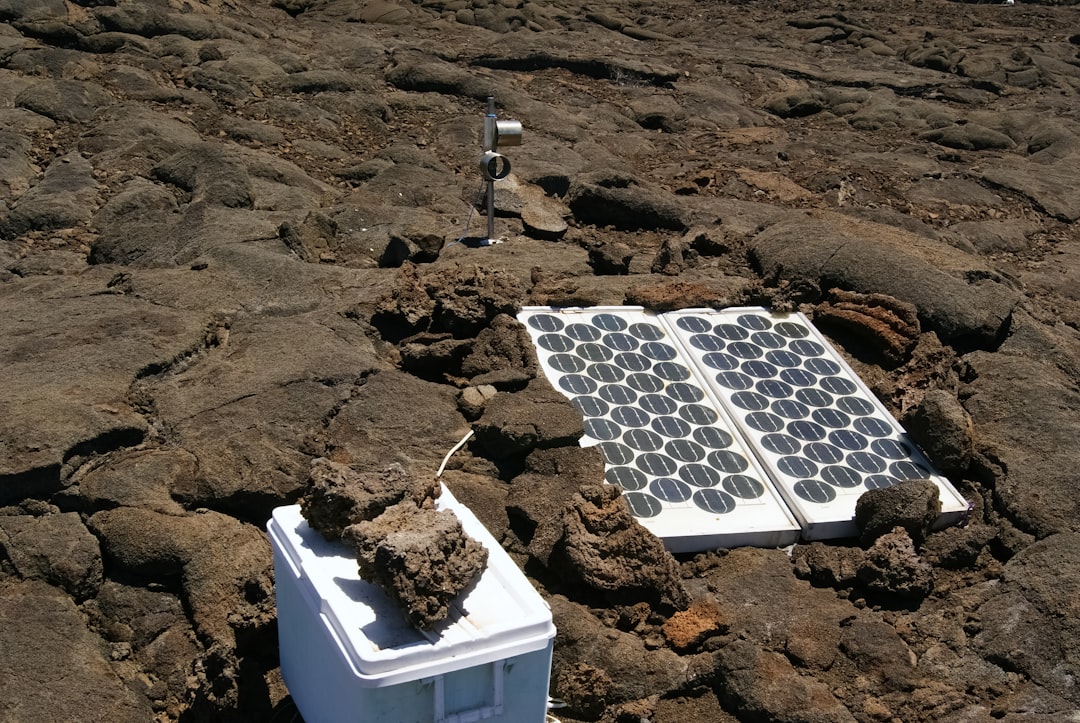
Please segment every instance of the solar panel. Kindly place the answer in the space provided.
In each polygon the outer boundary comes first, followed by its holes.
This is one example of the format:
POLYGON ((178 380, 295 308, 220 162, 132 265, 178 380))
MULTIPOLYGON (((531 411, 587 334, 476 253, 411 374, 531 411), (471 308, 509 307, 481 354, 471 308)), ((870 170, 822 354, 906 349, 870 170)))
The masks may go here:
POLYGON ((886 409, 811 322, 801 313, 778 314, 758 307, 717 310, 687 310, 665 313, 664 320, 722 403, 748 441, 803 528, 802 537, 809 540, 857 535, 853 518, 856 500, 865 491, 890 486, 902 480, 928 478, 938 484, 943 516, 939 524, 957 521, 967 512, 967 503, 945 478, 941 476, 886 409))
POLYGON ((583 415, 586 433, 582 445, 598 445, 606 464, 606 481, 620 487, 633 514, 674 552, 740 545, 780 546, 794 541, 799 534, 809 540, 857 535, 853 518, 856 500, 866 490, 889 486, 903 479, 928 478, 938 484, 943 507, 939 525, 957 521, 967 512, 967 503, 933 466, 831 345, 801 313, 779 314, 762 308, 694 309, 655 314, 638 307, 555 308, 526 306, 519 315, 535 343, 543 372, 583 415))
POLYGON ((584 418, 585 435, 581 444, 598 446, 606 464, 605 480, 620 487, 631 512, 672 550, 677 552, 743 545, 782 546, 797 540, 799 527, 743 438, 732 429, 718 399, 700 377, 678 343, 655 315, 636 307, 561 309, 526 307, 519 316, 534 340, 542 368, 553 386, 567 396, 584 418))

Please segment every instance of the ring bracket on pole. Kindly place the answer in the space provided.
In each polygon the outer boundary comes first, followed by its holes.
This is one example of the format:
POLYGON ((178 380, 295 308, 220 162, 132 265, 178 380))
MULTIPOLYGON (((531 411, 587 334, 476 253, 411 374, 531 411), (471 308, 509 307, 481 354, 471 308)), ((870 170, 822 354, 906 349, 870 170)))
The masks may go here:
POLYGON ((494 151, 487 151, 481 157, 479 163, 481 172, 485 180, 490 181, 502 180, 508 176, 511 170, 511 165, 508 158, 494 151))

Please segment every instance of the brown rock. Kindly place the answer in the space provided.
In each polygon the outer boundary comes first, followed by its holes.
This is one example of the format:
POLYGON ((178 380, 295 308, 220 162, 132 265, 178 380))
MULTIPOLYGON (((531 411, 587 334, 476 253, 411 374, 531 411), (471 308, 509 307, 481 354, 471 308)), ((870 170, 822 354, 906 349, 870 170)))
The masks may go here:
POLYGON ((505 370, 515 370, 529 377, 535 376, 537 372, 537 359, 527 332, 521 324, 507 314, 500 314, 492 319, 490 325, 478 333, 461 364, 461 374, 468 378, 505 370))
POLYGON ((688 268, 694 254, 683 240, 675 240, 668 238, 663 241, 653 260, 651 268, 652 273, 663 274, 669 276, 677 276, 688 268))
POLYGON ((463 532, 459 519, 451 512, 419 508, 409 499, 391 507, 374 519, 353 524, 344 531, 342 540, 356 549, 360 576, 378 584, 399 604, 410 623, 421 629, 431 629, 450 616, 450 603, 484 570, 488 555, 486 548, 463 532))
POLYGON ((153 712, 146 698, 125 685, 117 676, 102 653, 100 638, 88 631, 81 613, 65 593, 39 580, 27 581, 0 579, 0 610, 4 623, 0 628, 0 719, 13 720, 107 720, 119 723, 140 723, 153 719, 153 712))
POLYGON ((731 625, 717 604, 695 601, 684 611, 679 611, 672 615, 662 626, 663 633, 668 642, 676 651, 685 652, 692 650, 708 637, 726 632, 731 625))
POLYGON ((933 570, 918 554, 905 528, 898 527, 878 538, 866 553, 865 557, 858 570, 858 579, 872 591, 913 599, 921 599, 933 590, 933 570))
POLYGON ((582 662, 567 667, 560 674, 556 682, 555 687, 571 713, 587 721, 597 720, 607 707, 612 691, 612 680, 605 672, 586 663, 582 662))
POLYGON ((855 521, 861 532, 861 540, 864 545, 868 545, 897 526, 904 528, 913 542, 917 545, 921 543, 940 514, 939 490, 936 484, 929 480, 905 480, 889 487, 866 491, 860 496, 856 504, 855 521))
POLYGON ((494 458, 522 455, 534 449, 575 444, 584 433, 583 418, 563 395, 553 389, 545 379, 539 377, 532 380, 523 392, 497 394, 487 402, 481 417, 474 426, 478 443, 494 458))
POLYGON ((998 530, 990 525, 978 524, 971 524, 961 527, 951 527, 931 534, 924 543, 921 552, 925 559, 932 564, 951 569, 960 569, 971 565, 975 562, 982 550, 998 536, 998 530))
POLYGON ((556 202, 546 197, 529 198, 521 213, 521 217, 526 233, 535 238, 549 240, 556 240, 562 238, 568 230, 568 226, 565 220, 566 209, 556 202))
POLYGON ((977 615, 980 629, 974 638, 975 647, 989 660, 1001 662, 1027 676, 1041 687, 1071 702, 1074 709, 1080 702, 1076 672, 1080 667, 1080 569, 1075 563, 1080 547, 1080 534, 1066 532, 1049 536, 1022 551, 1007 563, 1001 589, 978 608, 977 615))
POLYGON ((227 650, 235 650, 237 629, 272 612, 273 588, 272 559, 269 542, 259 529, 216 512, 187 513, 182 516, 164 515, 135 508, 118 508, 97 513, 89 519, 88 526, 100 539, 106 560, 123 574, 173 584, 179 579, 196 629, 204 639, 227 650))
POLYGON ((393 291, 381 299, 372 321, 385 337, 395 341, 420 331, 447 332, 458 338, 471 338, 500 314, 516 315, 525 291, 517 279, 509 273, 467 264, 458 264, 447 267, 420 272, 410 265, 404 266, 393 291))
POLYGON ((462 389, 458 396, 458 409, 467 420, 474 421, 482 415, 486 404, 497 392, 496 388, 488 383, 476 386, 470 386, 462 389))
POLYGON ((590 246, 588 253, 589 264, 596 275, 627 275, 634 253, 628 245, 620 242, 613 242, 609 243, 602 243, 590 246))
POLYGON ((918 405, 904 419, 905 427, 914 439, 926 452, 934 463, 945 472, 963 473, 971 462, 974 445, 974 432, 971 419, 955 395, 945 390, 929 390, 918 405))
POLYGON ((107 581, 96 597, 82 605, 94 630, 112 645, 130 646, 133 660, 127 665, 118 666, 118 671, 128 684, 136 689, 145 683, 145 676, 148 672, 156 681, 148 693, 156 706, 164 705, 171 715, 177 715, 187 704, 191 674, 190 662, 198 657, 200 650, 197 639, 178 596, 165 592, 107 581), (140 665, 142 670, 130 670, 140 665))
POLYGON ((698 282, 672 281, 659 283, 636 285, 627 290, 625 303, 639 305, 658 312, 688 308, 720 308, 729 305, 729 296, 725 291, 712 285, 698 282))
POLYGON ((432 508, 441 490, 434 480, 425 480, 410 476, 397 464, 378 472, 360 473, 347 466, 320 457, 312 462, 307 491, 300 501, 302 514, 310 525, 330 541, 339 540, 345 528, 363 521, 374 519, 389 507, 407 499, 417 507, 432 508))
POLYGON ((459 411, 454 387, 423 380, 397 370, 389 370, 366 376, 326 427, 323 455, 361 470, 381 469, 391 463, 399 464, 412 475, 433 477, 446 453, 464 437, 470 428, 459 411))
POLYGON ((660 540, 640 525, 630 513, 617 487, 609 485, 586 485, 574 496, 573 505, 564 515, 565 530, 563 548, 572 571, 584 584, 623 602, 643 601, 668 608, 685 609, 691 600, 681 582, 676 562, 664 548, 660 540))
POLYGON ((604 464, 597 447, 583 448, 574 446, 534 450, 526 459, 526 471, 510 481, 507 510, 517 534, 527 546, 528 552, 543 565, 549 565, 552 552, 564 533, 563 514, 582 485, 599 483, 603 480, 604 464))
POLYGON ((496 540, 502 542, 506 536, 509 525, 508 511, 509 489, 507 485, 496 477, 459 470, 447 469, 439 479, 450 491, 456 500, 467 507, 473 513, 496 540))
POLYGON ((101 555, 97 539, 88 531, 76 513, 60 513, 37 517, 29 515, 0 516, 0 559, 7 559, 22 579, 40 579, 62 588, 77 600, 83 600, 94 595, 102 582, 103 570, 101 555))
POLYGON ((168 514, 180 514, 184 509, 177 500, 186 501, 197 496, 197 483, 199 467, 197 458, 188 451, 176 449, 142 449, 115 453, 110 456, 107 463, 96 466, 79 479, 78 492, 84 502, 96 508, 115 506, 141 507, 168 514))
MULTIPOLYGON (((664 646, 650 650, 639 636, 614 629, 604 624, 585 607, 571 602, 564 597, 555 594, 550 600, 554 623, 558 631, 559 642, 553 654, 552 681, 560 681, 564 670, 578 670, 581 663, 600 671, 611 681, 607 703, 611 705, 659 694, 685 684, 688 670, 687 660, 664 646)), ((563 697, 562 691, 556 686, 552 694, 559 699, 563 697)))
POLYGON ((916 656, 901 639, 893 627, 883 622, 860 618, 843 627, 840 648, 846 656, 856 663, 861 675, 876 678, 886 691, 911 691, 919 677, 915 667, 916 656))
POLYGON ((834 289, 830 289, 828 300, 814 309, 814 322, 824 328, 832 328, 853 336, 870 347, 890 364, 899 364, 907 360, 919 337, 920 327, 915 306, 883 294, 863 294, 834 289))
POLYGON ((685 211, 676 203, 675 198, 628 175, 615 171, 603 170, 584 174, 578 178, 570 190, 568 200, 570 209, 580 222, 600 226, 613 226, 619 229, 630 230, 658 228, 685 231, 688 227, 685 211))
POLYGON ((809 580, 815 584, 836 587, 846 587, 855 582, 858 568, 863 560, 864 554, 861 549, 827 544, 819 542, 797 545, 792 552, 792 560, 796 573, 801 577, 809 580))
POLYGON ((725 703, 746 719, 758 719, 789 723, 812 720, 816 723, 853 723, 856 719, 833 694, 827 685, 810 677, 800 675, 784 655, 759 649, 748 641, 736 640, 721 650, 717 655, 718 667, 724 677, 723 692, 725 703))

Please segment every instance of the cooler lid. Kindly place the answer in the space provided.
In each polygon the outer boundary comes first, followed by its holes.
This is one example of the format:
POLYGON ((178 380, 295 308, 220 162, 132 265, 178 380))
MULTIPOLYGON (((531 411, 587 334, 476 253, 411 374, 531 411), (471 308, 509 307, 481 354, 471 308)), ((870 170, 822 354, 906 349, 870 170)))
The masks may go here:
POLYGON ((452 606, 449 618, 432 631, 419 631, 408 623, 399 606, 378 586, 360 579, 355 558, 345 544, 328 542, 305 521, 298 505, 276 508, 268 525, 271 541, 289 568, 276 570, 276 576, 290 575, 296 578, 306 601, 320 619, 359 681, 370 687, 383 687, 545 649, 555 632, 549 607, 517 566, 468 508, 458 502, 444 485, 436 507, 455 511, 465 531, 488 549, 489 557, 486 569, 452 606))

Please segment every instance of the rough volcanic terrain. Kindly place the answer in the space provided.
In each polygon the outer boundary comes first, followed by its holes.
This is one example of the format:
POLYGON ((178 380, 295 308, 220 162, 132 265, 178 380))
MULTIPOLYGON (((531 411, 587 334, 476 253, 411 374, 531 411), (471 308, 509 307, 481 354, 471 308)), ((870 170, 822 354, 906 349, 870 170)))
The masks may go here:
POLYGON ((394 465, 429 482, 445 455, 471 428, 476 435, 450 461, 441 480, 486 524, 550 603, 557 628, 551 690, 559 720, 615 723, 1064 721, 1080 717, 1080 120, 1080 6, 1026 3, 613 0, 0 0, 0 721, 299 721, 279 672, 271 548, 264 527, 273 507, 298 501, 318 468, 333 462, 366 476, 394 465), (924 536, 918 488, 867 504, 862 538, 777 550, 744 548, 670 557, 636 524, 603 476, 597 451, 578 447, 582 418, 544 379, 515 312, 525 304, 640 304, 659 309, 750 304, 801 310, 813 319, 973 506, 967 524, 924 536), (496 196, 498 245, 477 248, 480 133, 488 95, 525 130, 496 196))

